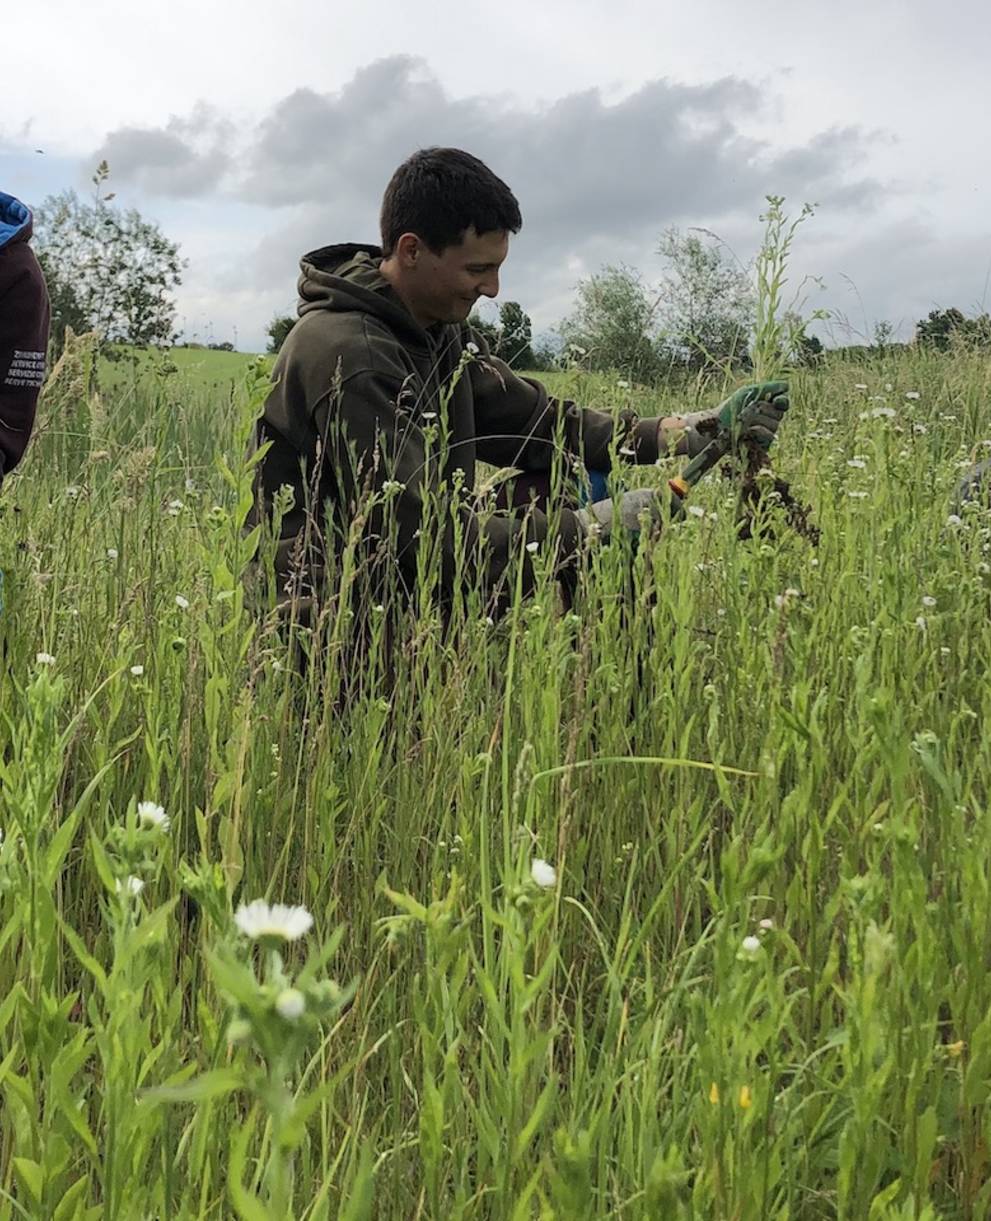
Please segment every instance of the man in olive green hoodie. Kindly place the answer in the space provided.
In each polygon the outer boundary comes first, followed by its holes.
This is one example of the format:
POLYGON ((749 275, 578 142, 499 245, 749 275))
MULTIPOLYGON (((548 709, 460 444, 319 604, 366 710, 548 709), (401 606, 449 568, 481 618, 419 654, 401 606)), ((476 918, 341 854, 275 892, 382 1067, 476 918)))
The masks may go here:
MULTIPOLYGON (((500 512, 479 504, 474 495, 477 460, 547 477, 559 462, 581 458, 587 470, 608 471, 614 454, 637 463, 654 463, 662 452, 692 453, 706 443, 706 426, 717 414, 639 420, 630 410, 608 415, 549 397, 541 383, 519 375, 492 354, 466 321, 479 298, 498 295, 500 268, 523 219, 510 189, 476 158, 460 150, 434 148, 417 152, 396 170, 384 195, 380 221, 382 246, 338 245, 315 250, 301 260, 299 318, 281 349, 257 438, 270 446, 257 470, 257 513, 271 514, 281 487, 292 489, 292 506, 283 514, 275 565, 280 599, 306 613, 347 540, 360 536, 363 560, 383 562, 408 590, 417 580, 418 556, 425 544, 437 550, 441 597, 451 597, 458 580, 479 579, 494 608, 505 602, 511 564, 518 556, 524 593, 533 585, 532 552, 553 547, 553 562, 563 571, 574 565, 586 535, 661 524, 671 512, 667 494, 643 489, 585 507, 553 505, 554 529, 543 507, 500 512)), ((780 394, 760 420, 757 439, 769 445, 788 400, 780 394)))

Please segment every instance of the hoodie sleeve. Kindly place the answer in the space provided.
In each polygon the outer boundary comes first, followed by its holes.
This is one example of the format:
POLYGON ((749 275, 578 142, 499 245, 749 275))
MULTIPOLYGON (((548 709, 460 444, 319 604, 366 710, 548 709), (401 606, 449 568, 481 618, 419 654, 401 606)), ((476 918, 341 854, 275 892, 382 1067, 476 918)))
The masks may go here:
MULTIPOLYGON (((512 594, 506 584, 515 555, 521 557, 524 593, 531 590, 535 574, 525 544, 543 544, 550 534, 548 518, 536 509, 521 516, 478 512, 464 500, 452 499, 453 507, 435 502, 437 457, 423 431, 402 405, 410 388, 400 368, 393 373, 365 370, 343 380, 336 391, 319 402, 314 421, 322 440, 322 449, 332 467, 321 480, 323 495, 333 494, 348 506, 353 519, 361 513, 361 504, 369 505, 365 534, 374 540, 388 541, 410 586, 416 582, 421 547, 438 548, 441 591, 449 596, 463 581, 479 577, 487 595, 499 600, 512 594)), ((563 508, 554 536, 557 562, 564 567, 578 551, 580 532, 574 513, 563 508)))
POLYGON ((615 415, 578 407, 574 402, 550 397, 541 382, 518 375, 504 361, 491 356, 483 338, 471 330, 468 336, 480 351, 469 367, 474 396, 479 457, 492 464, 530 471, 548 470, 559 446, 568 454, 582 459, 588 469, 610 470, 613 447, 623 457, 638 464, 654 463, 659 457, 659 418, 640 419, 628 409, 615 415))
POLYGON ((22 458, 34 423, 38 397, 44 377, 49 324, 49 299, 40 266, 32 250, 21 241, 0 250, 0 483, 22 458))

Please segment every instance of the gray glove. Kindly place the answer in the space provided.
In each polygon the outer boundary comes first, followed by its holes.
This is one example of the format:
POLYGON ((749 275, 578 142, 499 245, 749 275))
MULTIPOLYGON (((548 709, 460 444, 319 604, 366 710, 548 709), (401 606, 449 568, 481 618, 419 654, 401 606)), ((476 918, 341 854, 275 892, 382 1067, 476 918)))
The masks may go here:
POLYGON ((674 516, 681 512, 680 505, 665 494, 652 489, 637 489, 626 492, 616 500, 610 498, 595 502, 574 513, 584 534, 597 533, 604 540, 609 539, 615 526, 637 533, 644 527, 656 529, 662 526, 674 516))

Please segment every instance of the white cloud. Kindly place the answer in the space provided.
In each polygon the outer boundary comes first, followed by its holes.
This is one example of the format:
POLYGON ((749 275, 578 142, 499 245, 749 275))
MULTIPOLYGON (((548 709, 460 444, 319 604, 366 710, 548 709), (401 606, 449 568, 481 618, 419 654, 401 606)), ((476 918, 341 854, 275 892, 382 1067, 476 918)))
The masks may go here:
MULTIPOLYGON (((800 239, 800 263, 830 281, 828 302, 868 317, 913 320, 927 304, 973 304, 981 299, 991 248, 987 194, 991 173, 991 143, 973 136, 987 106, 984 54, 991 28, 991 11, 983 0, 963 0, 941 19, 926 0, 834 0, 827 11, 771 0, 755 5, 706 0, 675 9, 644 0, 506 0, 494 10, 435 0, 429 12, 396 0, 350 9, 286 0, 276 15, 260 0, 160 6, 122 0, 43 0, 46 88, 37 89, 37 56, 18 54, 5 64, 5 107, 0 123, 0 163, 6 188, 36 201, 42 192, 86 184, 96 151, 108 154, 120 200, 156 217, 191 262, 180 308, 226 338, 236 321, 242 342, 260 344, 265 321, 293 298, 297 257, 309 247, 340 239, 372 239, 380 192, 397 160, 423 143, 459 143, 489 160, 520 196, 526 222, 504 275, 504 295, 521 299, 542 327, 567 308, 575 279, 606 261, 630 261, 652 275, 655 238, 668 223, 712 225, 746 256, 758 238, 756 216, 769 189, 824 205, 800 239), (840 273, 857 282, 863 308, 840 273)), ((16 6, 4 19, 7 46, 31 48, 40 36, 37 10, 16 6)))

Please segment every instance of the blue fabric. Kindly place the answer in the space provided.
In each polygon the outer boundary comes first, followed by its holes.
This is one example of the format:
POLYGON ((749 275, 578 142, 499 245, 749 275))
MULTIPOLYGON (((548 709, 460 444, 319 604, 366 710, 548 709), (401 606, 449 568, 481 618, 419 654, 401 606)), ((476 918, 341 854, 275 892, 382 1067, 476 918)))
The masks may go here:
POLYGON ((26 228, 31 218, 31 214, 27 207, 11 195, 0 192, 0 248, 11 242, 20 232, 26 228))
POLYGON ((599 470, 588 470, 588 482, 580 487, 579 492, 580 505, 595 503, 611 498, 607 482, 607 473, 599 470))

